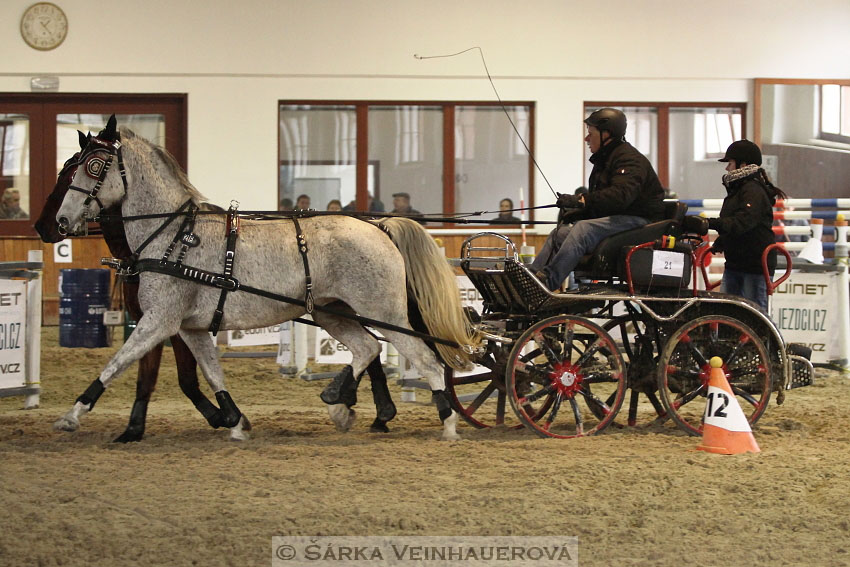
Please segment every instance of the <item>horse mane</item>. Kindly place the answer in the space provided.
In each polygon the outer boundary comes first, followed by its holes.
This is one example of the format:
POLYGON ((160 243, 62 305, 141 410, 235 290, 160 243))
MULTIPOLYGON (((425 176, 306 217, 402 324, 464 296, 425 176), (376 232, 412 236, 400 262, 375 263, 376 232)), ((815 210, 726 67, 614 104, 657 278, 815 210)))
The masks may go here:
POLYGON ((194 186, 189 180, 187 175, 173 155, 164 148, 155 144, 144 138, 135 134, 132 130, 126 127, 121 127, 120 130, 122 141, 134 141, 143 144, 165 164, 169 171, 174 177, 196 205, 201 205, 209 200, 201 193, 194 186))

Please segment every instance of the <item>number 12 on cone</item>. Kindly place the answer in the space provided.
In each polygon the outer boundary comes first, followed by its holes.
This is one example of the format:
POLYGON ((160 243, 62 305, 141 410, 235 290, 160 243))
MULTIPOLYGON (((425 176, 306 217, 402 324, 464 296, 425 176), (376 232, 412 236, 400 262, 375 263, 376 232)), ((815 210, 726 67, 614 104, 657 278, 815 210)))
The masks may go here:
POLYGON ((751 428, 736 399, 732 398, 729 393, 720 388, 709 386, 708 390, 706 407, 704 415, 704 423, 716 426, 729 431, 751 432, 751 428))

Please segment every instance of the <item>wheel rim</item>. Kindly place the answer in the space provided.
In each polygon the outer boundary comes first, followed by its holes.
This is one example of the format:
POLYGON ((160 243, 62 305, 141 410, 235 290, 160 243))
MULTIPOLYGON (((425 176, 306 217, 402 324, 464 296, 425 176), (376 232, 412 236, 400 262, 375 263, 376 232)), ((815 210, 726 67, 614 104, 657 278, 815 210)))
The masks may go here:
POLYGON ((515 413, 524 425, 542 437, 569 438, 590 435, 600 432, 612 422, 624 399, 626 384, 625 364, 611 337, 598 325, 581 317, 557 316, 540 322, 528 329, 516 342, 510 354, 506 371, 507 396, 515 413))
POLYGON ((497 359, 504 360, 508 352, 506 347, 497 346, 494 353, 488 353, 479 366, 470 373, 459 373, 447 366, 445 373, 445 379, 450 401, 454 410, 468 423, 474 427, 481 429, 499 426, 503 426, 514 429, 523 427, 523 425, 508 408, 505 384, 504 362, 499 363, 497 359))
POLYGON ((741 408, 751 426, 760 418, 768 403, 771 391, 770 362, 763 342, 748 326, 733 318, 716 315, 708 315, 687 323, 677 330, 666 344, 659 362, 658 372, 659 388, 663 405, 678 427, 692 435, 701 435, 710 370, 708 361, 714 356, 719 356, 723 361, 723 371, 741 408))

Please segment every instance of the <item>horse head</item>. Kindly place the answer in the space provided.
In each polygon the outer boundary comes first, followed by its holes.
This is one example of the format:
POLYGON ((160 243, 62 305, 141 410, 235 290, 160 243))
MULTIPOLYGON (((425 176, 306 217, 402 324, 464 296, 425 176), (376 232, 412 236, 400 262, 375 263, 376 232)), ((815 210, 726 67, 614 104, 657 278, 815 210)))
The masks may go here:
MULTIPOLYGON (((54 243, 62 241, 66 236, 60 233, 58 224, 56 220, 56 216, 71 183, 79 162, 80 151, 67 160, 58 174, 56 183, 52 192, 48 197, 40 215, 34 226, 44 243, 54 243)), ((89 137, 78 130, 80 150, 84 150, 88 143, 89 137)))
POLYGON ((88 220, 92 220, 104 209, 121 201, 126 195, 127 183, 124 171, 120 140, 115 115, 111 115, 105 129, 96 136, 89 136, 85 147, 81 151, 71 183, 56 216, 60 234, 75 234, 88 220))

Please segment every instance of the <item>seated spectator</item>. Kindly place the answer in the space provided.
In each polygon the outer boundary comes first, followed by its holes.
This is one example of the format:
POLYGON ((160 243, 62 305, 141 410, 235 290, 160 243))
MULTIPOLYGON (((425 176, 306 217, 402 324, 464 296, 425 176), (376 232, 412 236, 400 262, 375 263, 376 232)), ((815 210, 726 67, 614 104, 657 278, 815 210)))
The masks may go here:
POLYGON ((343 209, 340 201, 336 199, 329 201, 326 207, 326 211, 337 212, 341 212, 343 209))
POLYGON ((413 208, 410 203, 410 195, 405 192, 393 193, 393 202, 394 208, 391 212, 395 214, 411 215, 421 215, 420 211, 413 208))
POLYGON ((493 221, 499 223, 520 223, 522 220, 514 216, 512 212, 514 207, 513 202, 510 198, 505 198, 500 201, 499 207, 500 213, 493 221))
POLYGON ((20 207, 20 194, 19 190, 12 188, 7 188, 2 195, 2 201, 0 201, 0 219, 29 219, 29 214, 20 207))
POLYGON ((310 210, 311 200, 309 196, 304 194, 298 196, 295 206, 295 210, 310 210))

